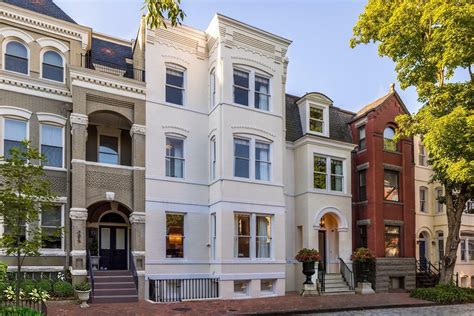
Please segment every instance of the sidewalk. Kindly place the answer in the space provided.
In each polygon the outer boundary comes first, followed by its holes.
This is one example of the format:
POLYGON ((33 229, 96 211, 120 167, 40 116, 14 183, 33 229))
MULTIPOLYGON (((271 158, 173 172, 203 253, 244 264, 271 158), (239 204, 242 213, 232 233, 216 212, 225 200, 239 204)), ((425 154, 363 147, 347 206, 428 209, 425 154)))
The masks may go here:
POLYGON ((286 296, 243 300, 214 300, 174 303, 153 304, 147 301, 141 301, 137 303, 101 304, 93 304, 87 309, 81 309, 78 304, 67 302, 48 302, 48 315, 121 315, 197 315, 201 316, 212 315, 279 314, 308 313, 333 312, 345 310, 353 310, 395 307, 406 307, 429 306, 434 304, 431 302, 410 298, 407 293, 389 293, 366 295, 334 295, 307 297, 302 297, 294 293, 288 293, 286 296))

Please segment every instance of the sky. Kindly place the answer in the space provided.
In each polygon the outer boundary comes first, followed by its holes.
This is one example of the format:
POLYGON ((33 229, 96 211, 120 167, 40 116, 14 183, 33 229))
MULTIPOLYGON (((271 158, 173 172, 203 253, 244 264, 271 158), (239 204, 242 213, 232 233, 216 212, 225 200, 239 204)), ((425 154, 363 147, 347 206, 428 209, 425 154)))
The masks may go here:
MULTIPOLYGON (((315 91, 323 93, 334 101, 334 105, 350 111, 355 111, 388 92, 391 83, 396 83, 396 89, 410 112, 415 113, 421 105, 417 100, 415 88, 401 90, 397 81, 393 63, 390 59, 378 57, 376 45, 364 45, 351 49, 349 45, 353 27, 364 8, 367 0, 181 0, 186 16, 183 24, 205 31, 213 16, 217 12, 283 37, 292 40, 288 53, 289 63, 287 85, 287 92, 298 96, 315 91)), ((96 31, 126 39, 135 38, 137 31, 140 17, 143 13, 143 0, 53 0, 78 23, 91 27, 96 31)))

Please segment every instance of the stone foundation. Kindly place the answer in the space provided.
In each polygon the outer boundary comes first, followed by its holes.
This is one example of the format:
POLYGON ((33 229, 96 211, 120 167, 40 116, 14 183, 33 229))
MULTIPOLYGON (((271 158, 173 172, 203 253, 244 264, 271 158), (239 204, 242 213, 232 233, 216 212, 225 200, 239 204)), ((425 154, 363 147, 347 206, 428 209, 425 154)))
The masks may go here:
POLYGON ((376 258, 375 285, 375 290, 377 293, 381 293, 393 291, 410 291, 416 288, 416 271, 415 258, 376 258))

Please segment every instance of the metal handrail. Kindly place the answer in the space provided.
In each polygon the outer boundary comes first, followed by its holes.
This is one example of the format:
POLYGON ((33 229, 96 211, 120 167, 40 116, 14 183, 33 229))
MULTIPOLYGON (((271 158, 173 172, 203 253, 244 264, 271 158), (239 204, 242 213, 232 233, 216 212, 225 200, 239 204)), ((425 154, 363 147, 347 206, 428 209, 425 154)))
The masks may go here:
POLYGON ((354 276, 352 271, 347 265, 342 258, 339 258, 340 264, 340 273, 343 277, 345 281, 348 285, 350 290, 354 290, 354 276))
POLYGON ((91 256, 90 250, 88 250, 87 253, 87 257, 89 273, 90 278, 91 288, 92 300, 94 297, 94 272, 93 272, 91 256))
POLYGON ((129 258, 130 266, 130 270, 132 273, 134 280, 135 285, 137 290, 138 290, 138 275, 135 264, 132 252, 130 250, 129 253, 129 258))
POLYGON ((325 270, 321 269, 319 269, 318 272, 318 278, 320 289, 321 292, 325 292, 325 270))

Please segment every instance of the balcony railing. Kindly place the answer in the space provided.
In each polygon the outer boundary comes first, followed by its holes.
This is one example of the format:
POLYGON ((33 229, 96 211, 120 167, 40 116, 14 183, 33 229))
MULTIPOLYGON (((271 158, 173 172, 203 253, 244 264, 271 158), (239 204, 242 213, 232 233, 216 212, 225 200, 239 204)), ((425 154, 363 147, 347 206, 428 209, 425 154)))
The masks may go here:
POLYGON ((101 72, 111 74, 117 76, 136 80, 141 82, 145 82, 145 70, 135 68, 130 64, 123 65, 111 62, 105 60, 99 59, 90 54, 81 55, 81 67, 95 70, 101 72))
POLYGON ((149 299, 155 302, 178 302, 188 300, 194 300, 218 298, 219 296, 219 278, 196 278, 194 279, 149 279, 149 299))

